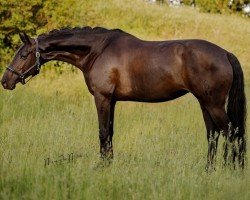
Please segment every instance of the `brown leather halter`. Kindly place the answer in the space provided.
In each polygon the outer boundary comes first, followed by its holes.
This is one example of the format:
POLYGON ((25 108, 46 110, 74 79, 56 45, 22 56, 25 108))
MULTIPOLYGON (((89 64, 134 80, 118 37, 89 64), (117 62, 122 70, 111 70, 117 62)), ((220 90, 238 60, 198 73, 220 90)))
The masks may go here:
POLYGON ((39 73, 41 64, 40 62, 40 58, 41 56, 39 51, 38 42, 37 38, 35 38, 36 51, 35 55, 36 57, 36 61, 34 65, 33 65, 28 69, 24 72, 19 72, 14 69, 10 66, 7 67, 7 71, 8 70, 17 75, 18 75, 21 80, 21 82, 23 85, 29 81, 32 77, 39 73), (37 69, 37 73, 31 77, 28 81, 25 81, 26 76, 28 72, 32 70, 34 68, 35 68, 37 69))

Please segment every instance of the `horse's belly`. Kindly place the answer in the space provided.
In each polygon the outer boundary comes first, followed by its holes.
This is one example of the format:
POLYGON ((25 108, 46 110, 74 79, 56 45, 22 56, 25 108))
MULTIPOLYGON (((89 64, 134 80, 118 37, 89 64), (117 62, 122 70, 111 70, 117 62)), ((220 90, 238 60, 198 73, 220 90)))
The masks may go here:
POLYGON ((174 92, 173 92, 160 95, 144 96, 140 97, 136 95, 135 96, 131 96, 131 97, 127 99, 131 101, 146 102, 160 102, 169 101, 180 97, 186 94, 187 93, 189 92, 185 90, 178 90, 174 92))
POLYGON ((123 87, 125 88, 118 87, 115 92, 115 97, 117 100, 121 100, 145 102, 160 102, 172 100, 184 95, 185 94, 189 92, 181 87, 173 86, 164 86, 166 87, 160 86, 148 85, 144 87, 143 86, 137 87, 127 88, 129 87, 123 87))

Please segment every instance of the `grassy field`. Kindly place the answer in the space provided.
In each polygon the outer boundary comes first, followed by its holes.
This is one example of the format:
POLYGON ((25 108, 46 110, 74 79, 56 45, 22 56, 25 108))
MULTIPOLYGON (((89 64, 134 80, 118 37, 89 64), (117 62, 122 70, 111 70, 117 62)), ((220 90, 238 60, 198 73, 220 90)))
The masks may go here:
MULTIPOLYGON (((205 172, 207 145, 205 129, 199 105, 195 98, 189 94, 177 100, 165 103, 155 104, 147 104, 128 102, 119 102, 116 107, 114 144, 115 158, 112 164, 108 167, 99 167, 99 148, 97 115, 93 99, 86 87, 80 72, 72 73, 70 68, 64 69, 61 75, 49 70, 48 64, 37 78, 32 80, 25 86, 19 86, 13 91, 0 90, 0 199, 173 199, 250 199, 250 171, 249 167, 243 171, 226 169, 222 167, 222 138, 220 138, 217 167, 216 171, 209 174, 205 172), (48 158, 52 161, 63 160, 60 164, 59 161, 45 165, 48 158)), ((88 15, 81 11, 78 25, 82 19, 84 25, 91 21, 90 25, 96 25, 113 28, 118 27, 142 38, 158 40, 177 38, 203 38, 216 43, 236 54, 242 64, 246 79, 246 92, 249 106, 250 92, 250 68, 249 57, 250 47, 249 43, 250 21, 241 17, 201 14, 196 10, 188 8, 177 9, 150 5, 142 1, 137 0, 130 4, 126 1, 114 0, 109 5, 97 0, 95 5, 90 0, 78 5, 80 10, 89 9, 88 15)), ((248 134, 250 121, 248 116, 247 123, 248 134)), ((248 147, 248 158, 250 152, 248 147)))

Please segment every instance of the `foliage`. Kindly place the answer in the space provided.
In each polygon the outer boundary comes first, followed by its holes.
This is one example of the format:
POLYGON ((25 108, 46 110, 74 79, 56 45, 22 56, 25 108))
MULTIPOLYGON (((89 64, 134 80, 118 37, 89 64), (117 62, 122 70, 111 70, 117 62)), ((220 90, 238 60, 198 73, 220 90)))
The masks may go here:
MULTIPOLYGON (((242 6, 246 4, 250 3, 250 0, 182 0, 181 2, 186 5, 188 5, 197 6, 202 12, 215 13, 235 12, 242 11, 242 6)), ((171 2, 168 0, 157 0, 157 2, 161 3, 161 4, 171 2)))
POLYGON ((7 1, 0 1, 0 57, 1 58, 0 63, 0 71, 4 63, 5 65, 10 58, 10 55, 13 55, 13 51, 20 43, 19 39, 18 34, 23 31, 33 36, 51 29, 55 28, 59 28, 65 26, 74 26, 76 21, 77 16, 75 16, 75 4, 76 0, 70 0, 66 1, 60 0, 25 0, 21 1, 11 0, 7 1), (73 7, 74 12, 69 12, 68 7, 73 7))
POLYGON ((244 4, 250 3, 250 0, 232 0, 234 1, 224 0, 195 0, 197 7, 198 7, 204 12, 221 13, 230 12, 241 11, 244 4), (230 3, 231 2, 231 5, 230 3))
POLYGON ((199 8, 204 12, 222 13, 227 9, 228 0, 196 0, 196 3, 199 8))

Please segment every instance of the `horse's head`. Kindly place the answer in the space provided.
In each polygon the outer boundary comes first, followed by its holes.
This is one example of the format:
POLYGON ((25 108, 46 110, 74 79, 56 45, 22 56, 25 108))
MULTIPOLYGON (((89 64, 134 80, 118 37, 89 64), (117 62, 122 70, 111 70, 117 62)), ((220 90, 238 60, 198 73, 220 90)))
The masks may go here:
POLYGON ((36 75, 39 73, 40 65, 40 54, 39 52, 37 39, 33 39, 24 33, 23 32, 20 36, 20 37, 23 43, 19 49, 17 51, 11 63, 7 68, 2 78, 1 82, 4 88, 6 89, 13 90, 18 82, 25 84, 25 78, 36 75))

